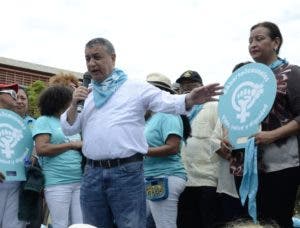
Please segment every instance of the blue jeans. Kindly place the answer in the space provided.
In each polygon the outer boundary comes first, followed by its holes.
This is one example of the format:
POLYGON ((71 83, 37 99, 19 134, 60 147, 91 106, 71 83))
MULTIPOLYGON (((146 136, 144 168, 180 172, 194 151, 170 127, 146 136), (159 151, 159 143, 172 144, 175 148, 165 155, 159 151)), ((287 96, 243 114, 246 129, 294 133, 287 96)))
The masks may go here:
POLYGON ((119 228, 142 228, 146 227, 146 203, 144 179, 143 164, 142 160, 107 169, 99 167, 92 167, 88 164, 82 182, 80 197, 83 216, 83 222, 101 228, 112 228, 114 221, 119 228))

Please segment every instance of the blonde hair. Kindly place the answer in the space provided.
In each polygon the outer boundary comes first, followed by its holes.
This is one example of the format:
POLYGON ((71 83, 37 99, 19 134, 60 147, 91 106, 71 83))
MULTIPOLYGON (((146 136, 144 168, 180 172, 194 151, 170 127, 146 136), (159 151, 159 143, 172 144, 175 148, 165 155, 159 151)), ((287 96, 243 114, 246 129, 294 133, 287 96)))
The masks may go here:
POLYGON ((79 79, 77 77, 70 73, 60 73, 53 76, 49 79, 49 86, 58 85, 70 86, 73 87, 69 84, 73 83, 77 88, 79 85, 79 79))

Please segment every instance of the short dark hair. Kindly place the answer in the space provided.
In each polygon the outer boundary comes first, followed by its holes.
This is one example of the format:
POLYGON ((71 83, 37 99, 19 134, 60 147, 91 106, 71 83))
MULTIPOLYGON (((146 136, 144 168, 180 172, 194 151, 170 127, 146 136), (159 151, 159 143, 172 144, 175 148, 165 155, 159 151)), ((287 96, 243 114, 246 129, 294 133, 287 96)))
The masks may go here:
POLYGON ((95 38, 91 40, 87 42, 88 43, 84 46, 87 48, 90 48, 94 46, 95 45, 100 45, 104 47, 105 47, 105 48, 107 52, 107 53, 111 54, 115 54, 115 50, 113 44, 108 40, 104 38, 95 38))
POLYGON ((39 110, 40 108, 41 115, 52 116, 59 114, 59 112, 64 111, 72 100, 72 92, 70 88, 65 86, 59 85, 55 85, 47 88, 43 90, 39 97, 38 104, 39 110))
POLYGON ((241 67, 248 64, 253 63, 249 61, 245 61, 247 62, 242 62, 235 65, 232 71, 232 74, 234 72, 241 67))
POLYGON ((280 49, 283 42, 283 38, 279 28, 276 24, 271 22, 265 21, 266 22, 262 22, 255 24, 257 25, 252 26, 250 30, 251 31, 258 27, 264 27, 268 29, 269 31, 269 37, 273 40, 278 37, 280 40, 279 46, 278 47, 276 51, 277 54, 279 54, 280 49))

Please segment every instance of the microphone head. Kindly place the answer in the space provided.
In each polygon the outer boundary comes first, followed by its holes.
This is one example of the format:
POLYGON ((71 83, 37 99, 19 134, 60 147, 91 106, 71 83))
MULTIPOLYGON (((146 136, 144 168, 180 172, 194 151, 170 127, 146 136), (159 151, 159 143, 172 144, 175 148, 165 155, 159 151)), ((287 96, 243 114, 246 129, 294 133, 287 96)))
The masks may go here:
MULTIPOLYGON (((90 73, 89 72, 85 72, 83 76, 83 81, 82 85, 87 88, 89 87, 89 85, 91 82, 92 77, 90 73)), ((77 112, 80 113, 82 112, 84 105, 84 100, 80 101, 79 101, 77 105, 77 112)))
POLYGON ((88 71, 83 74, 83 79, 91 79, 92 77, 90 73, 90 71, 89 73, 88 71))
POLYGON ((91 82, 92 77, 90 73, 89 72, 85 72, 83 76, 83 85, 84 87, 88 87, 91 82))
POLYGON ((81 113, 83 109, 84 105, 84 102, 82 101, 78 103, 77 106, 77 113, 81 113))

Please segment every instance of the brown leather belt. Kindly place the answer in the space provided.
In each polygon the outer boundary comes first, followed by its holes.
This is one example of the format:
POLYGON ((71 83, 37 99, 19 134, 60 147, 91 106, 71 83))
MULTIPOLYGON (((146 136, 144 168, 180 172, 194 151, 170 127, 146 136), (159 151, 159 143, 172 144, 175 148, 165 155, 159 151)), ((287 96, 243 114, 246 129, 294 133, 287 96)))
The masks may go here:
POLYGON ((141 153, 137 153, 129 157, 124 158, 120 158, 104 160, 97 160, 87 159, 87 164, 91 165, 93 167, 99 167, 107 169, 110 168, 122 165, 128 163, 139 161, 141 161, 143 160, 143 156, 141 153))

